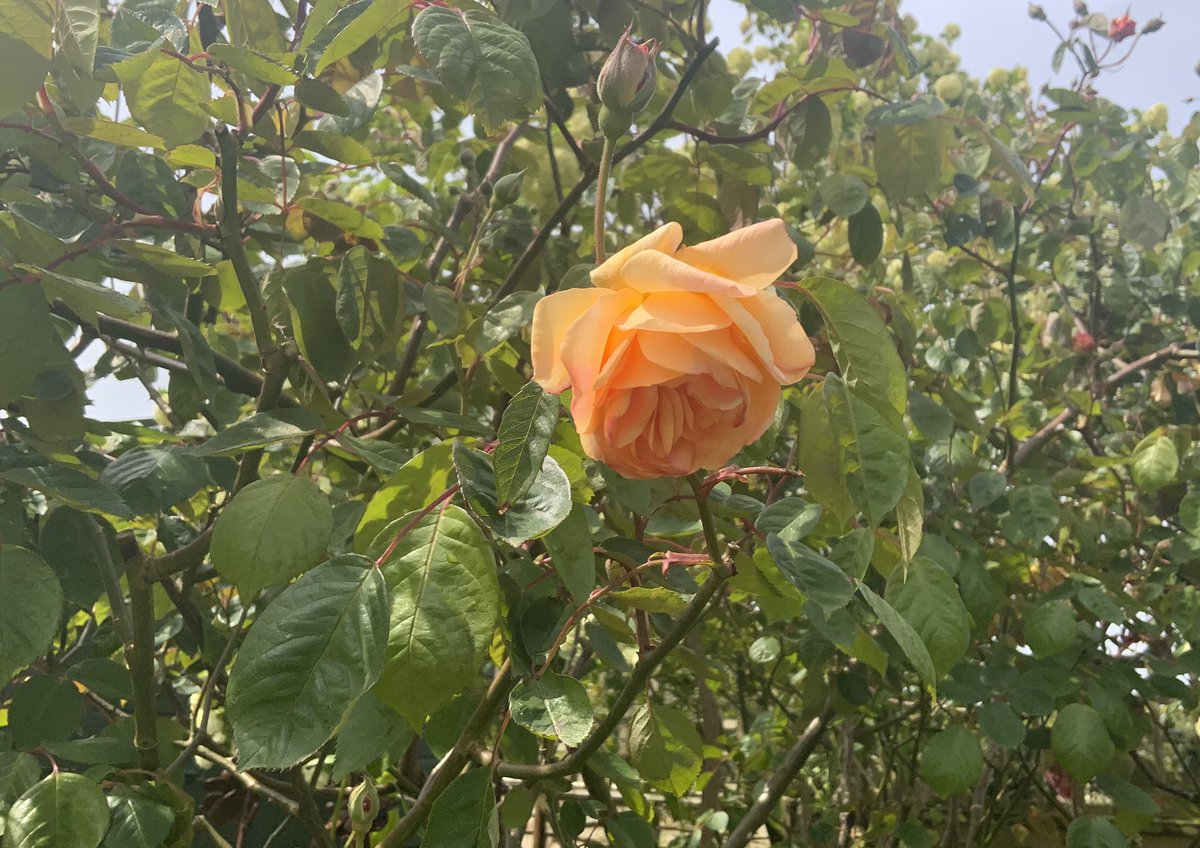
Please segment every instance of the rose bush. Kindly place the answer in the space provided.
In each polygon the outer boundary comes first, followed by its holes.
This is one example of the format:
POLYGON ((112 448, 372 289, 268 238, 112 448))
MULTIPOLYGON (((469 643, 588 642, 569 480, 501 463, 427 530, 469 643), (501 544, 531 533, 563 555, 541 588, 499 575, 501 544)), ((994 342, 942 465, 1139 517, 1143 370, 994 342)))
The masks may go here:
POLYGON ((593 287, 561 291, 539 301, 534 314, 531 345, 535 380, 549 393, 572 389, 571 411, 585 451, 627 477, 638 479, 685 475, 702 468, 717 468, 766 431, 777 412, 781 387, 800 380, 814 363, 814 349, 792 308, 770 286, 795 260, 798 252, 781 219, 768 220, 691 247, 682 246, 683 231, 678 223, 669 223, 612 256, 591 273, 593 287))

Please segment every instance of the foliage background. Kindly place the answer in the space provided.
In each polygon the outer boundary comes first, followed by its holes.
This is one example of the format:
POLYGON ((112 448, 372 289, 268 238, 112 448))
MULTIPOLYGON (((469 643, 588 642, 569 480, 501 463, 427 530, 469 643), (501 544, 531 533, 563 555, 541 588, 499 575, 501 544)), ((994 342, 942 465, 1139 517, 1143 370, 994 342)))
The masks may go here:
POLYGON ((1171 136, 1159 110, 1128 114, 1091 87, 1155 31, 1115 44, 1103 15, 1058 4, 1046 11, 1063 44, 1046 62, 1074 69, 1074 84, 1035 97, 1020 71, 967 78, 945 40, 919 35, 892 2, 748 3, 760 55, 709 42, 703 3, 515 0, 457 11, 384 0, 198 3, 0 0, 0 405, 0 816, 7 846, 515 845, 524 831, 571 844, 744 846, 753 833, 790 845, 1181 845, 1197 838, 1196 634, 1200 624, 1196 377, 1197 120, 1171 136), (784 287, 819 346, 814 377, 788 391, 775 428, 736 459, 752 472, 649 484, 627 481, 586 459, 557 401, 528 386, 527 321, 541 293, 586 283, 599 146, 591 81, 628 20, 663 43, 657 94, 618 150, 607 220, 610 248, 675 219, 692 243, 774 214, 786 220, 802 252, 784 287), (154 422, 106 424, 84 416, 89 381, 110 374, 141 383, 159 408, 154 422), (105 351, 87 375, 75 363, 87 347, 105 351))

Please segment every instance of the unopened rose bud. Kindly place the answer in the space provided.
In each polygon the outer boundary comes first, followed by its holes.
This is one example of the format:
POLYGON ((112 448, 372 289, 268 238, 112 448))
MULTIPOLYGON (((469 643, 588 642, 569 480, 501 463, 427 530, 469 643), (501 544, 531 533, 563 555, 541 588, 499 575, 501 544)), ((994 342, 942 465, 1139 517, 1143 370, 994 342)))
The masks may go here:
POLYGON ((1146 22, 1142 30, 1143 35, 1156 32, 1163 28, 1165 21, 1161 18, 1156 17, 1146 22))
POLYGON ((502 208, 513 204, 520 197, 525 169, 521 171, 505 175, 496 181, 492 194, 492 203, 497 208, 502 208))
POLYGON ((348 801, 350 825, 355 834, 364 834, 369 833, 378 814, 379 802, 379 797, 371 779, 367 777, 364 782, 355 787, 351 793, 348 801))
POLYGON ((1082 0, 1075 0, 1073 6, 1075 14, 1082 17, 1089 14, 1089 10, 1087 4, 1082 0))
POLYGON ((612 110, 633 115, 645 107, 654 94, 657 77, 655 58, 660 46, 654 39, 639 45, 632 42, 631 25, 623 34, 602 68, 597 81, 597 95, 602 104, 612 110))
POLYGON ((1135 34, 1137 30, 1137 24, 1131 17, 1124 15, 1112 19, 1109 26, 1108 37, 1115 42, 1120 42, 1135 34))
POLYGON ((1046 21, 1046 14, 1043 8, 1039 5, 1032 3, 1030 3, 1028 7, 1028 14, 1030 18, 1036 21, 1046 21))

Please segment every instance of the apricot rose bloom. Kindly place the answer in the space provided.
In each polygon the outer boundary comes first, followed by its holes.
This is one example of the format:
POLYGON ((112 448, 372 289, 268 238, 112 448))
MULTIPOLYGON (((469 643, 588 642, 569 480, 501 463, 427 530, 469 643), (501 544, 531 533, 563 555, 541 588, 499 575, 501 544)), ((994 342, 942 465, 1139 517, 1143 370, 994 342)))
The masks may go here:
POLYGON ((571 412, 585 451, 627 477, 639 479, 685 475, 702 468, 717 469, 771 426, 783 387, 802 378, 814 363, 814 350, 792 307, 771 286, 798 255, 781 219, 772 219, 690 247, 683 247, 681 225, 671 222, 615 254, 591 272, 592 287, 559 291, 540 300, 535 309, 532 332, 533 378, 550 394, 572 389, 571 412))

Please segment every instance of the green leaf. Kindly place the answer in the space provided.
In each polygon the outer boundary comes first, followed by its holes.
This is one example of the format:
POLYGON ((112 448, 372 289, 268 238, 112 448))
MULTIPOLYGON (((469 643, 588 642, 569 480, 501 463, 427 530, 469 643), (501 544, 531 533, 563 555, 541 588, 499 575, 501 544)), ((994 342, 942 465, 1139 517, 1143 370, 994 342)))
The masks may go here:
POLYGON ((163 138, 169 148, 194 141, 209 127, 211 120, 205 108, 210 98, 210 84, 204 75, 190 68, 178 59, 164 53, 158 53, 149 67, 125 82, 125 97, 134 118, 148 131, 163 138))
POLYGON ((914 99, 874 107, 865 117, 865 122, 868 127, 897 126, 922 124, 944 113, 945 107, 940 99, 928 95, 914 99))
POLYGON ((489 12, 476 8, 464 10, 429 5, 417 15, 412 27, 414 42, 446 89, 455 96, 466 101, 485 126, 493 128, 507 120, 523 118, 541 102, 540 76, 536 59, 525 35, 509 26, 489 12))
POLYGON ((823 397, 831 422, 840 469, 851 497, 871 526, 879 526, 884 518, 899 502, 908 487, 910 462, 907 439, 889 425, 873 406, 862 400, 838 376, 829 374, 823 382, 823 397))
POLYGON ((294 143, 298 146, 315 152, 339 162, 354 165, 365 165, 374 162, 375 156, 364 145, 352 138, 328 130, 305 130, 295 135, 294 143))
POLYGON ((1003 533, 1010 541, 1017 542, 1025 541, 1037 544, 1054 531, 1059 522, 1058 503, 1048 486, 1037 485, 1026 485, 1018 488, 1009 495, 1009 512, 1002 524, 1003 533))
POLYGON ((1021 159, 1010 147, 999 140, 980 119, 975 119, 970 123, 984 138, 994 156, 999 160, 1000 166, 1011 177, 1016 185, 1021 188, 1027 200, 1033 200, 1035 193, 1035 186, 1029 169, 1021 159))
POLYGON ((309 572, 287 588, 258 616, 237 656, 229 680, 227 708, 234 730, 240 768, 290 766, 316 751, 330 738, 346 711, 378 678, 387 645, 388 597, 384 577, 368 558, 349 553, 309 572))
POLYGON ((39 781, 41 774, 41 767, 33 756, 22 752, 6 751, 0 753, 0 836, 3 835, 5 818, 12 803, 39 781))
POLYGON ((33 388, 35 378, 40 374, 46 362, 53 361, 62 355, 62 348, 55 335, 48 306, 42 293, 34 285, 11 285, 0 289, 0 315, 4 315, 4 332, 0 334, 0 405, 8 405, 30 392, 33 388))
POLYGON ((968 483, 968 490, 973 506, 980 509, 989 506, 1001 497, 1007 489, 1007 481, 1003 474, 993 471, 985 471, 971 477, 968 483))
POLYGON ((544 738, 557 739, 569 746, 578 746, 585 738, 593 726, 594 712, 586 688, 578 680, 548 671, 541 677, 523 681, 514 688, 509 697, 510 709, 514 720, 535 734, 544 738))
POLYGON ((73 469, 57 465, 17 468, 0 472, 0 478, 41 492, 85 512, 101 513, 123 517, 133 517, 128 505, 108 486, 73 469))
POLYGON ((472 511, 496 533, 512 545, 519 545, 530 539, 541 537, 565 520, 572 507, 569 479, 555 460, 549 454, 542 460, 538 484, 504 510, 500 509, 491 462, 486 454, 455 443, 454 460, 467 504, 472 511))
POLYGON ((349 108, 344 99, 336 90, 318 80, 305 77, 298 81, 294 89, 297 100, 304 105, 319 112, 342 117, 349 116, 349 108))
POLYGON ((249 450, 313 434, 323 428, 323 420, 316 413, 301 408, 297 409, 284 409, 255 414, 228 427, 203 443, 192 448, 192 453, 197 456, 234 456, 249 450))
POLYGON ((284 474, 257 481, 242 489, 222 511, 215 522, 210 554, 213 565, 221 575, 235 584, 247 600, 267 586, 286 582, 300 575, 324 558, 332 535, 333 517, 328 499, 309 477, 284 474))
POLYGON ((797 439, 797 466, 804 472, 807 491, 820 505, 831 512, 837 519, 839 524, 844 526, 855 512, 855 506, 847 487, 845 478, 841 470, 839 453, 836 449, 831 420, 826 410, 822 393, 818 391, 810 391, 799 404, 799 425, 797 439))
POLYGON ((1162 433, 1148 436, 1137 444, 1133 452, 1131 471, 1134 483, 1145 492, 1155 492, 1174 481, 1179 467, 1180 459, 1173 440, 1162 433))
POLYGON ((119 239, 110 242, 111 246, 127 254, 131 257, 167 275, 189 278, 202 278, 216 275, 217 271, 214 267, 202 261, 153 244, 131 240, 119 239))
POLYGON ((522 388, 505 409, 499 429, 499 440, 493 454, 498 500, 504 505, 522 498, 532 485, 546 457, 559 415, 560 406, 558 396, 545 393, 537 383, 531 381, 522 388))
POLYGON ((665 587, 646 587, 638 586, 611 593, 607 596, 613 602, 627 609, 638 609, 657 614, 678 615, 687 607, 690 598, 665 587))
POLYGON ((1120 209, 1119 224, 1120 234, 1123 241, 1136 243, 1147 249, 1152 248, 1166 237, 1170 224, 1170 214, 1166 207, 1155 200, 1139 195, 1133 195, 1127 199, 1120 209))
POLYGON ((302 197, 296 202, 299 207, 328 222, 348 232, 365 238, 378 239, 384 238, 385 234, 379 224, 367 216, 362 210, 343 202, 313 197, 302 197))
POLYGON ((32 266, 18 266, 34 274, 39 278, 48 300, 59 299, 74 312, 97 326, 99 313, 122 319, 130 318, 146 310, 145 304, 104 285, 60 274, 32 266))
POLYGON ((160 848, 171 833, 175 820, 175 814, 169 807, 155 801, 131 787, 118 784, 108 794, 107 803, 110 810, 112 823, 104 842, 104 848, 160 848))
POLYGON ((1147 816, 1157 816, 1161 811, 1160 806, 1147 791, 1125 779, 1111 774, 1102 774, 1097 776, 1096 781, 1097 788, 1110 797, 1119 809, 1147 816))
POLYGON ((47 777, 28 790, 14 803, 9 811, 4 837, 4 848, 98 848, 109 826, 110 814, 103 793, 95 783, 82 775, 58 771, 47 777))
POLYGON ((884 229, 881 217, 874 204, 866 202, 861 209, 850 217, 848 223, 848 239, 851 255, 859 265, 866 266, 874 262, 881 252, 884 242, 884 229))
POLYGON ((361 245, 353 248, 344 255, 339 268, 339 284, 335 308, 338 321, 346 338, 365 363, 386 351, 394 348, 404 330, 403 320, 405 307, 404 291, 394 266, 391 262, 370 253, 361 245))
POLYGON ((421 518, 415 513, 400 517, 379 534, 368 555, 378 558, 404 529, 409 529, 381 566, 390 593, 391 623, 385 667, 375 691, 380 698, 416 726, 475 679, 491 643, 499 611, 499 587, 490 546, 477 525, 462 508, 446 504, 421 518))
POLYGON ((210 484, 207 467, 203 460, 182 449, 153 445, 137 445, 124 453, 106 467, 101 475, 101 482, 110 487, 139 515, 160 513, 188 499, 210 484))
POLYGON ((1038 659, 1061 652, 1073 644, 1076 636, 1076 615, 1072 604, 1064 599, 1043 602, 1025 616, 1024 623, 1025 641, 1038 659))
POLYGON ((853 586, 849 577, 838 565, 798 541, 786 541, 778 535, 772 533, 767 536, 767 549, 784 576, 804 595, 827 610, 839 609, 847 604, 853 595, 853 586))
POLYGON ((163 139, 129 124, 120 123, 101 118, 65 117, 59 121, 63 129, 72 134, 102 141, 116 146, 135 149, 142 148, 150 148, 156 150, 165 150, 165 144, 163 139))
POLYGON ((994 702, 985 705, 980 711, 980 726, 987 736, 1002 747, 1012 750, 1018 749, 1024 740, 1027 732, 1025 724, 1010 706, 1003 702, 994 702))
POLYGON ((890 604, 868 587, 865 582, 860 582, 857 587, 876 615, 900 647, 920 678, 931 688, 935 685, 938 675, 928 649, 918 633, 908 621, 890 604))
POLYGON ((939 187, 943 164, 946 158, 946 134, 942 126, 934 120, 916 124, 890 124, 881 126, 876 130, 875 145, 875 166, 880 185, 889 196, 896 200, 904 200, 934 192, 939 187))
POLYGON ((53 26, 49 3, 26 0, 0 0, 0 76, 5 82, 0 88, 0 118, 16 112, 30 99, 42 84, 51 66, 53 26))
POLYGON ((108 549, 107 553, 115 564, 121 560, 114 531, 107 522, 66 506, 59 506, 41 521, 38 547, 41 554, 57 575, 67 600, 79 607, 89 610, 104 591, 100 561, 103 552, 98 547, 97 521, 102 525, 100 535, 108 549))
POLYGON ((372 692, 367 692, 354 703, 338 731, 334 756, 332 775, 333 780, 339 781, 350 773, 366 770, 370 764, 388 755, 401 756, 414 737, 414 732, 398 714, 384 705, 372 692))
POLYGON ((899 429, 899 422, 907 406, 908 383, 907 375, 887 328, 869 301, 843 282, 829 278, 813 277, 802 281, 800 291, 817 309, 821 315, 843 380, 899 429))
POLYGON ((1060 710, 1054 722, 1051 733, 1051 748, 1054 755, 1072 777, 1085 782, 1093 778, 1107 767, 1115 755, 1115 747, 1106 729, 1101 715, 1091 706, 1075 702, 1060 710))
POLYGON ((943 798, 969 789, 978 781, 984 766, 983 754, 979 738, 963 727, 952 726, 928 739, 920 751, 920 774, 922 779, 943 798))
POLYGON ((454 483, 455 471, 451 455, 456 443, 452 440, 446 440, 419 453, 410 460, 375 493, 368 503, 355 534, 354 549, 360 552, 367 550, 386 526, 404 514, 419 509, 432 502, 445 490, 454 483))
POLYGON ((14 745, 21 750, 33 750, 39 747, 64 742, 78 731, 84 714, 84 706, 81 695, 72 681, 41 675, 37 675, 24 680, 13 696, 8 715, 9 727, 14 745))
POLYGON ((314 75, 319 75, 330 66, 348 56, 372 38, 384 35, 404 20, 409 12, 409 5, 402 3, 397 3, 392 0, 374 0, 369 6, 332 38, 313 71, 314 75))
POLYGON ((952 577, 937 564, 923 556, 917 556, 906 568, 896 567, 888 578, 885 594, 886 599, 913 628, 928 650, 938 677, 942 677, 963 657, 970 643, 970 626, 969 615, 952 577))
POLYGON ((421 844, 422 848, 497 848, 500 839, 499 826, 491 769, 478 767, 458 776, 434 802, 430 811, 428 826, 421 844))
POLYGON ((532 318, 533 311, 540 296, 538 292, 523 291, 511 294, 500 301, 485 314, 471 323, 467 330, 468 341, 481 357, 486 357, 527 326, 532 318))
POLYGON ((844 218, 849 218, 865 208, 869 198, 869 188, 862 180, 855 176, 840 174, 835 174, 823 180, 819 186, 820 197, 827 207, 837 215, 844 218))
POLYGON ((50 645, 58 630, 63 610, 63 591, 53 570, 39 556, 24 548, 8 544, 0 548, 0 681, 7 682, 15 672, 36 660, 50 645))
POLYGON ((1129 843, 1117 827, 1108 818, 1088 817, 1081 817, 1072 821, 1067 831, 1066 848, 1128 848, 1129 843))
POLYGON ((574 505, 566 518, 541 539, 551 559, 551 564, 576 604, 583 604, 596 586, 596 565, 591 536, 583 510, 579 505, 574 505))
POLYGON ((264 82, 279 85, 289 85, 298 81, 299 75, 281 62, 256 51, 222 43, 215 43, 208 48, 209 53, 232 68, 264 82))
POLYGON ((604 820, 605 831, 613 848, 657 848, 658 838, 651 824, 632 810, 624 810, 610 816, 606 816, 604 820))
POLYGON ((703 760, 703 743, 697 731, 693 720, 677 709, 663 705, 653 705, 648 702, 633 716, 629 733, 630 760, 644 780, 665 792, 681 797, 689 791, 699 776, 703 760))
POLYGON ((905 561, 911 561, 916 554, 922 543, 924 532, 924 489, 922 479, 910 460, 908 481, 904 492, 896 508, 897 531, 902 557, 905 561))

